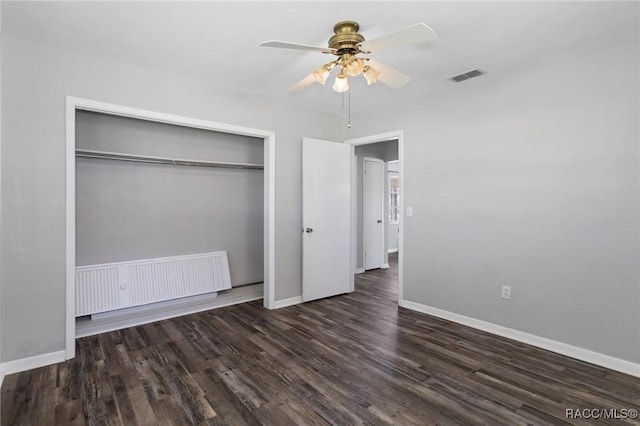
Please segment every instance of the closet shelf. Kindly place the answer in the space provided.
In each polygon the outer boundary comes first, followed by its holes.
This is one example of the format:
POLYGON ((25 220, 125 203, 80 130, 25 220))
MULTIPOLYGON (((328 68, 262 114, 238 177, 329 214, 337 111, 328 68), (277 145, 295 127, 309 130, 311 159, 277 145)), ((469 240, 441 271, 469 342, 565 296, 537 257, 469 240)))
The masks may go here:
POLYGON ((76 149, 75 153, 76 157, 125 161, 147 163, 164 164, 184 166, 217 167, 222 168, 249 169, 264 170, 264 164, 210 161, 183 159, 177 159, 173 158, 149 156, 92 150, 82 149, 76 149))

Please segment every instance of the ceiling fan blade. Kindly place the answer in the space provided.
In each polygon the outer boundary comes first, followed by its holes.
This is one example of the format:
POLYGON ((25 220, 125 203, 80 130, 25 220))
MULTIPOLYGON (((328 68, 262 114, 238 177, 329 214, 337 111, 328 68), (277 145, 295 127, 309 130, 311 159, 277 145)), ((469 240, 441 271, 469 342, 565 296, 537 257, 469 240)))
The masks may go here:
POLYGON ((315 51, 325 53, 333 53, 332 49, 325 47, 320 47, 288 42, 275 40, 271 40, 260 43, 260 46, 297 50, 311 51, 315 51))
POLYGON ((386 66, 378 62, 373 60, 369 60, 367 64, 380 72, 380 74, 377 78, 377 80, 389 87, 394 89, 398 89, 404 86, 410 82, 410 78, 409 77, 394 69, 386 66))
POLYGON ((412 45, 431 41, 436 39, 437 37, 433 29, 432 29, 422 22, 397 31, 381 36, 369 41, 365 41, 359 45, 363 51, 373 52, 377 52, 394 48, 399 47, 412 45))
POLYGON ((290 88, 289 87, 288 92, 293 93, 299 92, 303 90, 312 85, 315 81, 313 74, 310 74, 303 79, 290 88))

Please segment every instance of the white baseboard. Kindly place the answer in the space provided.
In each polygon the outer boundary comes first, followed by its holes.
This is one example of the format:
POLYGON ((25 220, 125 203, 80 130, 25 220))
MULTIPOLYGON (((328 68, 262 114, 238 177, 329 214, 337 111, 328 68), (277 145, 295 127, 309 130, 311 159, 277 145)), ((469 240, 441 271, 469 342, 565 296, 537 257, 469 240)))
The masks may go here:
POLYGON ((382 269, 389 269, 390 267, 391 266, 387 263, 386 263, 382 265, 381 268, 382 269))
POLYGON ((395 249, 388 249, 388 252, 389 254, 398 252, 398 248, 393 248, 395 249))
POLYGON ((5 375, 3 368, 2 370, 2 365, 0 365, 0 390, 2 386, 2 385, 5 375))
POLYGON ((365 272, 365 269, 363 268, 357 268, 355 272, 355 274, 361 274, 365 272))
POLYGON ((451 312, 418 303, 402 300, 398 303, 402 307, 444 319, 507 338, 531 345, 583 361, 638 377, 640 377, 640 363, 635 363, 568 344, 535 335, 451 312))
POLYGON ((302 297, 303 296, 296 296, 290 298, 279 300, 275 302, 275 309, 283 308, 285 307, 294 305, 299 304, 303 302, 302 297))
POLYGON ((37 368, 65 361, 65 350, 53 352, 6 362, 1 365, 2 376, 4 379, 4 375, 12 374, 37 368))

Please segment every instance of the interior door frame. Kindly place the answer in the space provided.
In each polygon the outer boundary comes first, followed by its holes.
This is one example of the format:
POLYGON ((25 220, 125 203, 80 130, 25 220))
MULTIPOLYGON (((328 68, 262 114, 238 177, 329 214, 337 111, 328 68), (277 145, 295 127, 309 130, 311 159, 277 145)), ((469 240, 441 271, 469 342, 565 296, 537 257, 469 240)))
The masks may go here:
MULTIPOLYGON (((401 305, 403 301, 403 274, 404 240, 404 214, 405 210, 404 189, 404 130, 396 130, 385 133, 376 134, 368 136, 346 140, 345 143, 356 146, 392 140, 398 140, 398 166, 400 206, 399 206, 401 218, 399 227, 398 258, 398 304, 401 305)), ((357 247, 357 216, 356 212, 357 202, 357 198, 356 191, 352 191, 352 256, 353 260, 352 267, 352 273, 355 275, 357 267, 356 263, 357 247)), ((355 188, 357 184, 356 158, 354 149, 352 156, 353 167, 352 178, 352 188, 355 188)))
POLYGON ((75 358, 75 342, 76 338, 75 315, 76 224, 75 158, 76 138, 75 131, 76 111, 81 110, 162 123, 253 137, 264 140, 264 211, 263 215, 264 225, 264 270, 263 274, 264 290, 263 303, 266 309, 276 309, 275 298, 275 132, 227 124, 135 108, 75 97, 67 95, 66 100, 66 254, 66 298, 65 321, 65 359, 75 358))
POLYGON ((367 270, 366 267, 366 251, 367 233, 365 232, 367 207, 366 209, 366 161, 380 163, 382 167, 382 174, 381 203, 379 207, 380 215, 383 221, 382 224, 380 252, 381 257, 380 268, 384 270, 385 264, 384 260, 385 258, 385 234, 386 227, 384 226, 387 221, 385 221, 385 197, 384 190, 385 186, 384 177, 385 161, 376 158, 368 157, 363 157, 362 179, 363 185, 362 197, 363 213, 362 217, 363 221, 363 231, 362 235, 363 253, 363 269, 367 270))

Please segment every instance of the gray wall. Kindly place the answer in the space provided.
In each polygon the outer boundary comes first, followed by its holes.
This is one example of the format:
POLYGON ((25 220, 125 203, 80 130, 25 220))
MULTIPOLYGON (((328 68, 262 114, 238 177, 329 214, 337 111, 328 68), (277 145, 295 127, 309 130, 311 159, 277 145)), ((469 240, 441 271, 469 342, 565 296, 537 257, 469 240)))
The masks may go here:
POLYGON ((446 310, 635 362, 640 362, 639 225, 639 48, 637 32, 621 38, 589 45, 512 69, 470 80, 398 107, 384 108, 356 117, 359 126, 349 138, 405 129, 404 186, 405 205, 414 207, 414 216, 405 218, 404 267, 404 299, 446 310), (500 286, 512 285, 511 301, 500 299, 500 286))
POLYGON ((301 295, 301 138, 305 136, 333 140, 340 140, 341 119, 315 111, 269 103, 259 97, 243 96, 214 88, 208 82, 184 79, 162 74, 160 70, 149 70, 78 55, 38 44, 2 36, 2 140, 2 217, 1 256, 3 362, 64 349, 65 321, 65 96, 70 95, 155 111, 274 131, 276 135, 276 176, 275 295, 277 300, 301 295))
MULTIPOLYGON (((227 250, 232 284, 239 285, 263 281, 263 174, 261 170, 191 167, 78 158, 76 164, 76 265, 83 265, 227 250)), ((79 111, 76 116, 76 148, 186 159, 234 162, 263 163, 264 141, 260 139, 89 112, 79 111)))
MULTIPOLYGON (((398 143, 396 139, 391 141, 381 142, 356 146, 354 150, 355 152, 357 167, 357 213, 356 211, 357 223, 356 268, 363 268, 364 262, 364 241, 363 224, 364 220, 363 215, 363 183, 364 157, 379 159, 385 161, 392 161, 398 159, 398 143)), ((388 241, 388 214, 385 214, 383 219, 384 221, 384 230, 383 232, 384 246, 387 247, 388 241)), ((388 180, 384 179, 384 193, 387 194, 388 188, 388 180)), ((383 255, 383 262, 388 264, 388 254, 386 250, 383 255)), ((385 213, 388 211, 388 198, 385 194, 385 213)), ((387 167, 385 163, 384 170, 385 177, 387 173, 387 167)))

